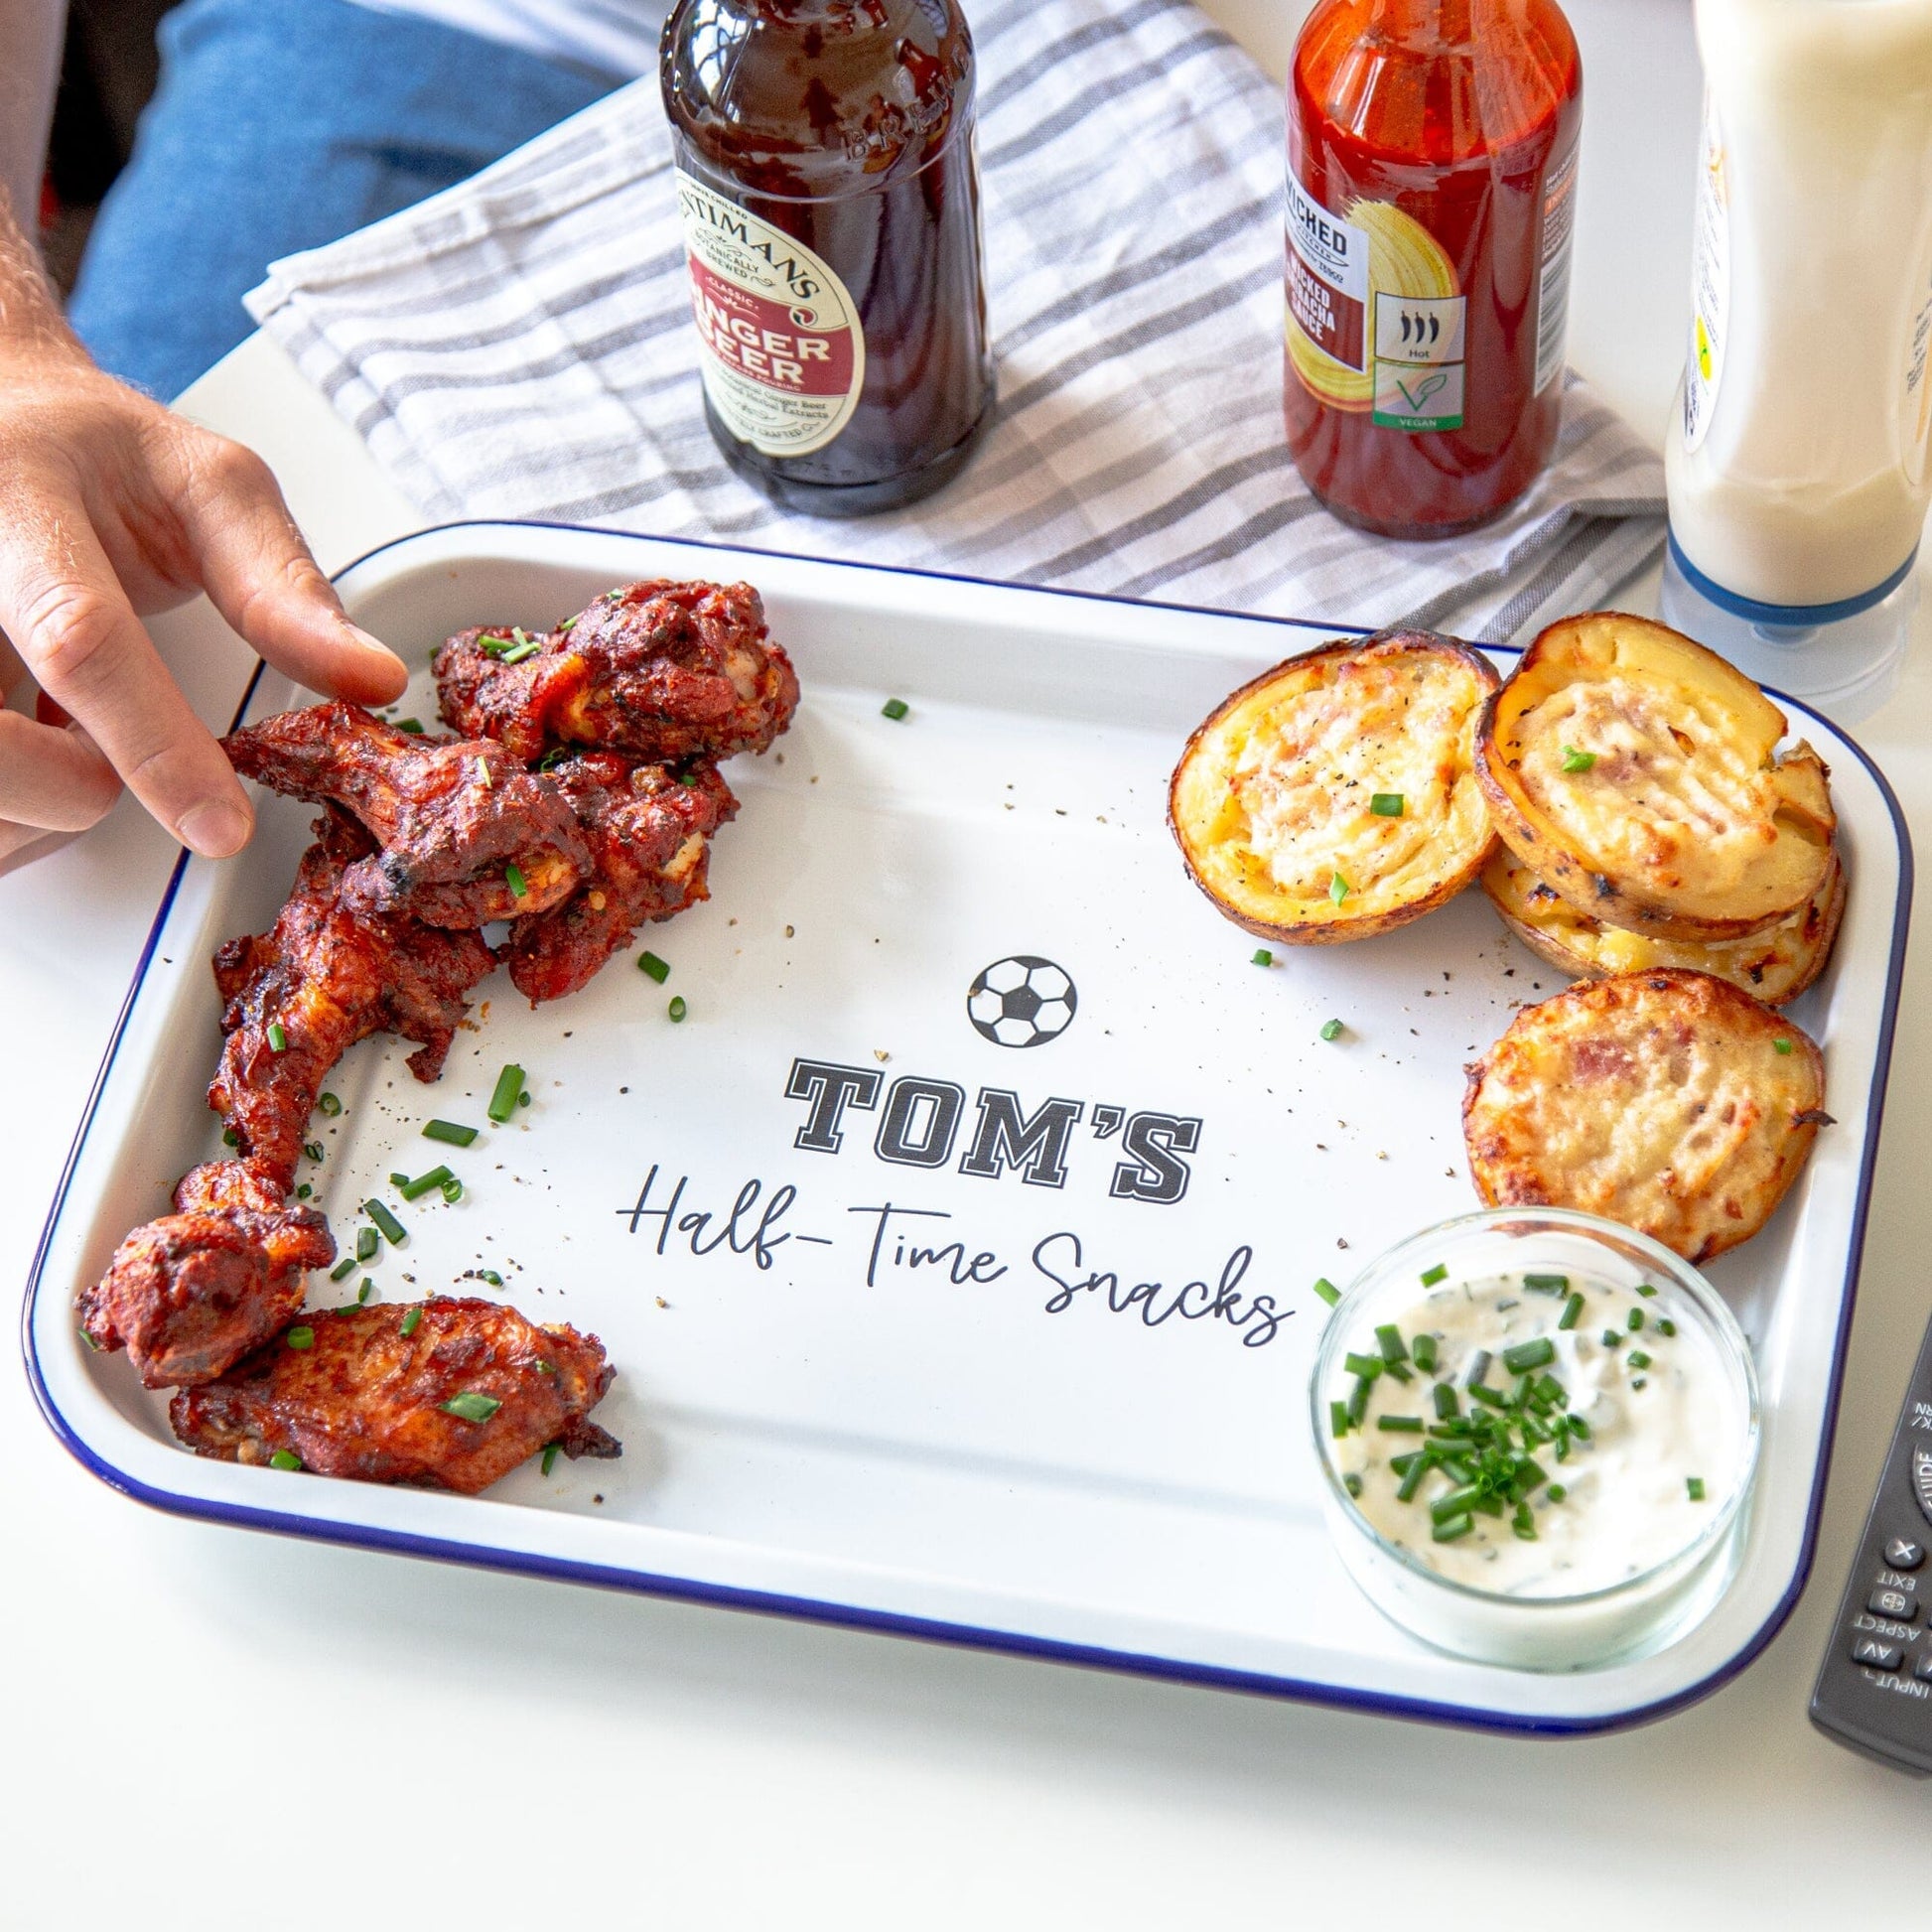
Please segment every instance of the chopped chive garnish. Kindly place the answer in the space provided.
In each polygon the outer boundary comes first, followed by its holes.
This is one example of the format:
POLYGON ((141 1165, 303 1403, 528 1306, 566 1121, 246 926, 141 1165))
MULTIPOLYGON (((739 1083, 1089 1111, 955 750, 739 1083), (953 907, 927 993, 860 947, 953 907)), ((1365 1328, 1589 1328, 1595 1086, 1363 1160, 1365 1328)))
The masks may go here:
POLYGON ((1606 1328, 1601 1334, 1600 1339, 1603 1345, 1608 1348, 1616 1348, 1624 1338, 1621 1331, 1606 1328))
POLYGON ((331 1282, 341 1283, 352 1272, 358 1264, 356 1259, 353 1255, 344 1258, 331 1272, 331 1282))
POLYGON ((1313 1285, 1313 1291, 1327 1306, 1334 1307, 1340 1298, 1340 1292, 1333 1283, 1325 1278, 1317 1278, 1313 1285))
POLYGON ((443 1411, 470 1422, 480 1424, 488 1422, 502 1406, 500 1399, 480 1391, 463 1391, 437 1406, 443 1411))
POLYGON ((678 777, 677 782, 681 787, 688 789, 695 788, 699 781, 697 774, 693 772, 685 772, 678 777))
POLYGON ((339 1116, 343 1110, 343 1105, 339 1097, 332 1091, 325 1090, 318 1097, 317 1110, 326 1116, 333 1117, 339 1116))
POLYGON ((454 1204, 462 1199, 465 1187, 460 1179, 453 1175, 441 1183, 441 1193, 447 1204, 454 1204))
POLYGON ((535 768, 539 771, 548 771, 553 769, 570 755, 568 747, 558 746, 549 751, 538 760, 535 768))
POLYGON ((224 1145, 230 1148, 238 1148, 240 1144, 240 1136, 238 1130, 232 1127, 227 1127, 223 1132, 221 1138, 224 1145))
POLYGON ((1788 1055, 1794 1051, 1793 1041, 1786 1037, 1779 1037, 1774 1040, 1774 1048, 1779 1054, 1788 1055))
POLYGON ((503 874, 504 880, 514 897, 521 898, 528 896, 528 884, 521 870, 513 861, 505 865, 503 874))
POLYGON ((480 1129, 440 1119, 432 1119, 423 1126, 422 1137, 461 1148, 471 1146, 478 1137, 480 1129))
POLYGON ((1473 1516, 1465 1512, 1447 1521, 1435 1523, 1432 1533, 1433 1540, 1439 1543, 1452 1542, 1469 1533, 1473 1526, 1473 1516))
POLYGON ((440 1188, 448 1181, 456 1177, 447 1166, 438 1166, 420 1176, 399 1185, 399 1190, 405 1200, 414 1201, 431 1191, 440 1188))
POLYGON ((304 1155, 311 1161, 319 1164, 325 1159, 326 1149, 320 1141, 305 1143, 303 1149, 304 1155))
POLYGON ((279 1055, 287 1050, 288 1043, 287 1035, 280 1021, 270 1023, 266 1031, 267 1041, 272 1052, 279 1055))
POLYGON ((504 1067, 498 1077, 486 1111, 489 1118, 498 1124, 507 1123, 523 1090, 525 1074, 522 1067, 512 1063, 504 1067))
POLYGON ((1416 1454, 1413 1458, 1403 1457, 1394 1459, 1409 1464, 1401 1473, 1401 1481, 1397 1492, 1399 1500, 1406 1502, 1414 1500, 1422 1482, 1432 1467, 1436 1466, 1434 1458, 1427 1451, 1416 1454))
POLYGON ((376 1255, 381 1238, 374 1227, 364 1227, 357 1230, 355 1257, 356 1263, 366 1263, 376 1255))
POLYGON ((1350 1422, 1347 1403, 1336 1398, 1329 1403, 1331 1432, 1334 1437, 1338 1439, 1347 1435, 1350 1428, 1350 1422))
POLYGON ((501 653, 499 661, 505 665, 515 665, 536 654, 540 647, 537 642, 526 637, 507 651, 501 653))
POLYGON ((1354 1498, 1360 1497, 1362 1485, 1360 1476, 1352 1471, 1343 1475, 1343 1483, 1349 1495, 1354 1498))
POLYGON ((1479 1350, 1471 1357, 1465 1385, 1471 1389, 1483 1383, 1492 1360, 1491 1354, 1487 1351, 1479 1350))
POLYGON ((1522 1278, 1524 1287, 1530 1291, 1555 1295, 1567 1293, 1570 1288, 1570 1278, 1563 1274, 1526 1273, 1522 1278))
POLYGON ((561 1444, 553 1442, 546 1446, 542 1452, 541 1473, 546 1477, 550 1475, 561 1449, 561 1444))
POLYGON ((1446 1493, 1431 1505, 1431 1516, 1437 1522, 1443 1522, 1468 1510, 1484 1496, 1480 1483, 1473 1482, 1460 1485, 1446 1493))
POLYGON ((673 996, 667 1007, 668 1018, 674 1023, 681 1023, 686 1017, 688 1010, 686 1002, 682 996, 673 996))
POLYGON ((1344 1356, 1344 1368, 1349 1372, 1371 1382, 1380 1375, 1386 1365, 1379 1356, 1371 1356, 1350 1352, 1344 1356))
POLYGON ((1453 1387, 1446 1383, 1439 1383, 1434 1389, 1434 1404, 1438 1418, 1444 1422, 1459 1416, 1459 1403, 1453 1387))
POLYGON ((1350 1422, 1359 1425, 1363 1419, 1372 1388, 1373 1377, 1357 1375, 1347 1403, 1347 1412, 1350 1422))
POLYGON ((370 1299, 374 1291, 375 1284, 372 1279, 365 1277, 358 1287, 356 1301, 358 1305, 365 1305, 370 1299))
POLYGON ((1412 1382, 1414 1378, 1412 1369, 1405 1363, 1394 1362, 1386 1364, 1386 1372, 1394 1379, 1406 1385, 1412 1382))
POLYGON ((1349 897, 1352 889, 1338 872, 1331 875, 1328 891, 1328 895, 1332 902, 1338 906, 1349 897))
POLYGON ((1579 751, 1565 744, 1561 749, 1561 768, 1566 772, 1575 773, 1587 772, 1595 763, 1595 754, 1579 751))
POLYGON ((1404 793, 1396 792, 1372 794, 1370 808, 1372 815, 1387 817, 1400 817, 1404 815, 1405 803, 1404 793))
POLYGON ((1395 1323, 1377 1325, 1375 1332, 1378 1348, 1385 1363, 1392 1365, 1407 1361, 1408 1352, 1399 1328, 1395 1323))
POLYGON ((900 721, 908 716, 909 707, 905 701, 897 698, 891 698, 882 705, 882 716, 894 721, 900 721))
POLYGON ((391 1245, 400 1246, 407 1240, 407 1231, 384 1202, 373 1197, 364 1202, 364 1212, 391 1245))
POLYGON ((489 1285, 498 1288, 503 1286, 502 1277, 496 1271, 489 1269, 477 1270, 477 1278, 489 1285))
POLYGON ((1319 1031, 1319 1037, 1325 1041, 1332 1041, 1339 1037, 1344 1030, 1342 1022, 1335 1017, 1323 1023, 1319 1031))
POLYGON ((422 1318, 422 1310, 420 1306, 413 1306, 404 1312, 400 1326, 400 1333, 405 1338, 413 1335, 422 1318))
POLYGON ((283 1471, 300 1471, 304 1466, 298 1454, 286 1449, 279 1449, 269 1457, 269 1464, 272 1468, 283 1471))
POLYGON ((1251 955, 1251 964, 1262 967, 1271 967, 1274 962, 1274 956, 1271 950, 1266 948, 1259 948, 1251 955))
POLYGON ((489 633, 484 633, 478 636, 477 644, 484 653, 493 655, 511 646, 511 637, 489 633))
POLYGON ((290 1349, 301 1351, 312 1348, 315 1340, 315 1332, 312 1326, 304 1324, 291 1327, 286 1331, 284 1339, 290 1349))
POLYGON ((1643 1329, 1645 1319, 1643 1311, 1639 1309, 1632 1309, 1629 1313, 1626 1324, 1627 1328, 1631 1333, 1643 1329))
POLYGON ((397 728, 402 732, 414 735, 421 735, 425 729, 420 720, 412 717, 399 721, 397 728))
POLYGON ((1686 1478, 1686 1482, 1688 1501, 1700 1502, 1706 1499, 1706 1486, 1702 1477, 1692 1476, 1686 1478))
POLYGON ((576 624, 578 621, 578 616, 571 616, 556 626, 557 634, 567 634, 576 624))
POLYGON ((103 1345, 85 1326, 79 1326, 76 1331, 83 1342, 91 1352, 103 1352, 103 1345))
POLYGON ((1520 1374, 1546 1365, 1556 1358, 1555 1343, 1547 1336, 1540 1336, 1505 1349, 1502 1358, 1505 1366, 1512 1374, 1520 1374))
POLYGON ((1591 1427, 1582 1415, 1572 1415, 1566 1418, 1571 1432, 1582 1441, 1588 1442, 1591 1438, 1591 1427))
POLYGON ((1585 1298, 1579 1291, 1570 1295, 1558 1322, 1559 1329, 1566 1332, 1575 1328, 1584 1307, 1585 1298))
POLYGON ((1387 1433, 1424 1434, 1425 1424, 1421 1417, 1393 1416, 1378 1417, 1378 1429, 1387 1433))
POLYGON ((1629 1386, 1634 1391, 1639 1391, 1647 1387, 1647 1377, 1639 1376, 1632 1380, 1629 1386))
POLYGON ((1568 1491, 1564 1484, 1553 1483, 1548 1486, 1547 1495, 1549 1500, 1554 1503, 1559 1503, 1565 1500, 1568 1491))
POLYGON ((1667 1317, 1658 1319, 1655 1324, 1658 1332, 1667 1338, 1674 1337, 1676 1333, 1676 1323, 1667 1317))
POLYGON ((1539 1377, 1535 1387, 1535 1393, 1553 1406, 1565 1406, 1568 1401, 1568 1391, 1564 1384, 1551 1375, 1546 1373, 1539 1377))
POLYGON ((1447 1265, 1438 1263, 1425 1272, 1420 1276, 1421 1285, 1428 1287, 1436 1285, 1445 1280, 1449 1272, 1447 1265))
POLYGON ((296 1187, 295 1196, 298 1200, 308 1200, 313 1194, 313 1186, 307 1182, 303 1182, 296 1187))
POLYGON ((670 970, 669 963, 652 952, 647 950, 641 954, 637 962, 639 970, 655 982, 661 985, 667 980, 670 970))
POLYGON ((388 1176, 389 1183, 399 1188, 406 1186, 411 1178, 406 1172, 392 1171, 388 1176))
POLYGON ((1644 1351, 1632 1349, 1627 1358, 1629 1367, 1634 1371, 1640 1371, 1648 1368, 1651 1364, 1652 1357, 1644 1351))
POLYGON ((1471 1399, 1492 1410, 1502 1410, 1508 1407, 1505 1396, 1483 1384, 1470 1384, 1466 1390, 1471 1399))
POLYGON ((1658 1292, 1654 1286, 1647 1284, 1639 1284, 1634 1292, 1641 1298, 1647 1299, 1654 1298, 1658 1292))
POLYGON ((1417 1336, 1411 1344, 1412 1355, 1416 1365, 1426 1373, 1435 1374, 1438 1365, 1437 1342, 1433 1334, 1425 1333, 1417 1336))
POLYGON ((1512 1519, 1512 1528, 1515 1535, 1522 1540, 1537 1540, 1537 1533, 1529 1503, 1525 1501, 1517 1504, 1512 1519))

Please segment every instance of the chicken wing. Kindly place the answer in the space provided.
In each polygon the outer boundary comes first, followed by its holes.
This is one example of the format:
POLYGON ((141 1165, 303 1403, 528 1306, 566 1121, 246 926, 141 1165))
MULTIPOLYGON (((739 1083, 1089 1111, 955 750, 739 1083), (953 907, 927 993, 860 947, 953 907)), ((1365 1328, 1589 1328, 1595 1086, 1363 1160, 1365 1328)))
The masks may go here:
POLYGON ((154 1388, 207 1380, 260 1347, 293 1317, 304 1298, 303 1272, 329 1266, 337 1252, 323 1215, 313 1208, 285 1208, 278 1176, 247 1161, 221 1161, 193 1170, 175 1189, 176 1211, 137 1228, 122 1242, 101 1281, 78 1297, 82 1332, 101 1350, 124 1348, 143 1385, 154 1388))
POLYGON ((588 880, 560 907, 515 921, 502 954, 512 982, 535 1005, 576 992, 646 921, 666 918, 707 897, 708 838, 737 813, 738 802, 714 766, 702 763, 680 776, 662 764, 640 763, 615 753, 585 753, 556 764, 551 774, 575 809, 590 846, 593 864, 588 880))
POLYGON ((616 1376, 599 1341, 566 1325, 540 1328, 509 1308, 479 1299, 451 1297, 416 1305, 377 1305, 315 1312, 228 1376, 176 1394, 169 1415, 178 1438, 201 1454, 260 1465, 282 1451, 317 1473, 370 1481, 419 1484, 476 1494, 554 1441, 567 1455, 617 1456, 621 1446, 588 1417, 616 1376))
POLYGON ((369 830, 379 850, 347 868, 341 887, 344 903, 356 912, 409 914, 433 926, 470 927, 546 909, 568 897, 588 868, 588 851, 570 808, 555 787, 493 742, 456 740, 408 734, 341 701, 284 713, 229 735, 223 744, 237 771, 288 795, 343 804, 369 830))
POLYGON ((557 744, 582 744, 669 762, 763 751, 788 725, 799 700, 799 685, 788 655, 768 634, 760 599, 752 586, 652 580, 611 592, 538 641, 535 653, 524 658, 521 644, 500 648, 510 633, 469 629, 449 639, 434 659, 443 719, 462 734, 492 738, 527 762, 557 744))
POLYGON ((360 913, 345 903, 345 880, 371 852, 370 840, 355 822, 333 806, 317 823, 318 840, 300 863, 294 888, 269 933, 227 941, 214 955, 214 974, 223 1003, 223 1056, 208 1090, 209 1105, 222 1114, 241 1154, 275 1176, 284 1193, 292 1184, 313 1109, 327 1074, 351 1044, 377 1032, 393 1032, 420 1044, 408 1065, 425 1082, 437 1078, 472 989, 492 971, 495 958, 476 933, 433 928, 407 916, 360 913))

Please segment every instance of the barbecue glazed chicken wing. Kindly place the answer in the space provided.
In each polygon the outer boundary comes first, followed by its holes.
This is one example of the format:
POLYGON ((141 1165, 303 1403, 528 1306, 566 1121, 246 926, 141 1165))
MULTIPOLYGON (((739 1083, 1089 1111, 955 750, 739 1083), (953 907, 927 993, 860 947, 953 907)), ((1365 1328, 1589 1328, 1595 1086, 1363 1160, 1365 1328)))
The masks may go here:
POLYGON ((120 1244, 102 1280, 77 1298, 82 1330, 100 1350, 124 1348, 143 1385, 156 1388, 207 1380, 258 1348, 292 1319, 304 1300, 303 1272, 326 1267, 335 1259, 336 1247, 321 1213, 311 1208, 284 1208, 280 1177, 251 1161, 212 1162, 191 1172, 175 1189, 176 1211, 137 1228, 120 1244))
POLYGON ((588 869, 588 852, 569 805, 546 779, 521 769, 521 761, 492 741, 469 742, 415 735, 383 723, 358 707, 339 701, 284 713, 229 735, 223 743, 236 771, 287 795, 345 806, 371 834, 379 850, 346 869, 341 891, 345 906, 364 913, 406 913, 436 927, 469 927, 546 909, 568 897, 588 869))
POLYGON ((714 766, 703 764, 680 776, 661 764, 640 763, 616 753, 589 753, 565 759, 549 773, 576 811, 592 852, 591 876, 560 907, 515 921, 502 954, 513 984, 535 1005, 576 992, 646 921, 666 918, 707 897, 708 838, 737 813, 738 802, 714 766))
POLYGON ((468 630, 449 639, 433 660, 443 719, 464 735, 492 738, 527 762, 560 744, 581 744, 665 763, 764 750, 788 725, 799 701, 798 681, 786 652, 768 636, 760 598, 751 586, 653 580, 612 592, 539 640, 532 656, 505 631, 468 630))
POLYGON ((509 1308, 471 1298, 437 1298, 419 1306, 377 1305, 315 1312, 304 1319, 313 1340, 297 1348, 286 1335, 220 1380, 178 1392, 169 1412, 178 1439, 205 1455, 259 1465, 285 1450, 315 1473, 381 1482, 422 1484, 474 1495, 555 1441, 568 1455, 616 1456, 621 1445, 588 1417, 615 1378, 600 1342, 565 1325, 538 1327, 509 1308))
POLYGON ((475 932, 442 930, 406 916, 362 913, 347 905, 344 882, 372 850, 366 833, 336 807, 317 820, 318 841, 302 859, 294 888, 269 933, 227 941, 214 955, 215 980, 224 1004, 222 1056, 207 1097, 237 1138, 238 1151, 274 1175, 285 1192, 292 1184, 315 1102, 331 1069, 351 1044, 377 1032, 392 1032, 419 1043, 408 1064, 421 1081, 436 1080, 471 992, 493 968, 494 956, 475 932))

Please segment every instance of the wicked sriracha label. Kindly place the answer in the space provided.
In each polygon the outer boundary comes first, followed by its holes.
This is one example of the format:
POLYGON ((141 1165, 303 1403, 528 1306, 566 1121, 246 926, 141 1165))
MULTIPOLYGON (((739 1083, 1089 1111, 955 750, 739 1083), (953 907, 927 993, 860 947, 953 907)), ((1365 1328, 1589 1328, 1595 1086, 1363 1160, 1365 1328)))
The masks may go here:
POLYGON ((866 346, 852 295, 825 262, 804 244, 679 171, 676 178, 703 379, 710 404, 734 436, 767 457, 801 456, 820 450, 836 439, 854 414, 864 380, 866 346))

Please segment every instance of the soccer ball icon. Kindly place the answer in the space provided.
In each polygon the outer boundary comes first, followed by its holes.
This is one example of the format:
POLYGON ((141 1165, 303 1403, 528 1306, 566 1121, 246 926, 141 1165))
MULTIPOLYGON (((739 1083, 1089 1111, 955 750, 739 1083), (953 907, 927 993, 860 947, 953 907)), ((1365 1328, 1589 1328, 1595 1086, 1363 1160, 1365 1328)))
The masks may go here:
POLYGON ((1017 1048, 1036 1046, 1058 1036, 1070 1023, 1077 1005, 1077 993, 1069 976, 1053 962, 1036 956, 1019 955, 1001 959, 986 967, 974 980, 967 1001, 968 1014, 980 1035, 1000 1045, 1017 1048))

